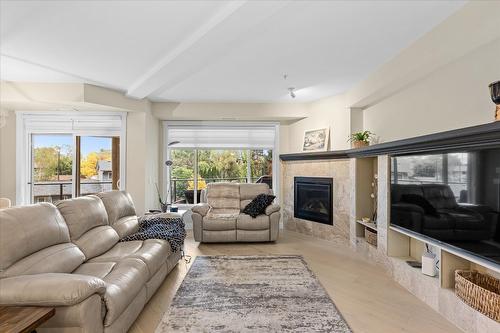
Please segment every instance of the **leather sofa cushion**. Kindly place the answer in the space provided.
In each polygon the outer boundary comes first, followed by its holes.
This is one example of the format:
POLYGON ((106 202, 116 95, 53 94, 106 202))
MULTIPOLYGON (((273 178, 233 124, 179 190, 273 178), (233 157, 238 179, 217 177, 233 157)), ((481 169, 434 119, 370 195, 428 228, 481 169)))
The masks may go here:
POLYGON ((22 275, 26 275, 46 273, 70 273, 83 263, 85 261, 85 257, 81 250, 73 243, 64 243, 56 245, 50 246, 34 253, 18 261, 5 270, 0 272, 0 278, 22 275))
POLYGON ((257 184, 240 184, 240 209, 243 210, 257 195, 262 194, 272 194, 270 190, 268 185, 264 183, 261 183, 257 184))
POLYGON ((252 184, 247 184, 244 183, 240 184, 240 200, 251 200, 260 194, 271 194, 269 190, 269 186, 268 185, 264 183, 252 184))
POLYGON ((55 206, 49 203, 41 203, 34 205, 8 208, 0 210, 0 271, 3 271, 21 259, 29 256, 36 252, 54 245, 70 242, 69 232, 66 224, 63 218, 55 206))
POLYGON ((147 266, 149 274, 149 278, 153 277, 154 275, 165 262, 172 253, 170 245, 167 241, 159 239, 149 239, 144 241, 139 240, 135 241, 119 242, 108 251, 101 255, 90 260, 89 262, 112 262, 121 260, 127 258, 137 258, 144 262, 147 266))
POLYGON ((149 279, 149 275, 147 267, 145 263, 139 259, 135 258, 126 258, 113 262, 88 262, 80 266, 74 273, 93 276, 101 278, 106 284, 106 290, 104 296, 104 300, 106 307, 106 314, 104 320, 104 325, 109 326, 117 319, 145 286, 149 279))
POLYGON ((117 232, 119 234, 120 238, 123 238, 139 231, 139 226, 138 219, 136 215, 130 215, 132 216, 127 216, 119 218, 113 225, 113 227, 117 232))
POLYGON ((96 227, 88 231, 84 234, 78 239, 73 241, 82 251, 85 255, 87 261, 88 260, 104 253, 114 246, 119 240, 119 237, 117 233, 114 229, 107 225, 103 226, 96 227))
POLYGON ((56 205, 63 217, 69 229, 71 239, 75 240, 81 237, 86 232, 98 226, 108 225, 108 219, 105 207, 102 201, 99 197, 92 195, 59 201, 56 205))
POLYGON ((121 238, 122 238, 138 231, 139 230, 139 226, 134 205, 130 194, 124 191, 109 191, 107 192, 102 192, 96 195, 103 201, 108 217, 109 224, 115 229, 121 238))
POLYGON ((240 210, 242 211, 246 206, 252 202, 252 199, 248 199, 244 200, 241 200, 240 203, 240 210))
POLYGON ((270 225, 269 224, 269 216, 267 215, 259 215, 255 218, 253 218, 249 215, 245 214, 240 214, 237 220, 236 225, 238 230, 265 230, 269 229, 270 225))
POLYGON ((234 230, 236 229, 236 218, 219 218, 207 216, 203 218, 203 230, 215 231, 234 230))
POLYGON ((209 183, 207 189, 207 202, 212 208, 221 209, 233 209, 240 210, 240 201, 239 188, 240 184, 232 183, 209 183))

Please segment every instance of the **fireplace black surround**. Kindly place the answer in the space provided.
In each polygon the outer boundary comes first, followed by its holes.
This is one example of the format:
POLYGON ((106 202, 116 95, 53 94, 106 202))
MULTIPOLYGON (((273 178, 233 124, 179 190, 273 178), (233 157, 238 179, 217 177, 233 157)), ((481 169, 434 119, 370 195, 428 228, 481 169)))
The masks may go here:
POLYGON ((332 198, 333 180, 332 178, 310 177, 294 177, 294 217, 329 225, 333 225, 333 203, 332 198))

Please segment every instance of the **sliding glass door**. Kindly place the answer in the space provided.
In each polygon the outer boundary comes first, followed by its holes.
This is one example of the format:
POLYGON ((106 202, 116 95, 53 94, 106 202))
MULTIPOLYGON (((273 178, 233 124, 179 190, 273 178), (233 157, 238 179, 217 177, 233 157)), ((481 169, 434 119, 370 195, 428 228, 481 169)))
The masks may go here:
POLYGON ((32 144, 31 151, 31 203, 46 202, 53 202, 79 196, 87 195, 119 188, 120 171, 120 137, 84 136, 68 134, 32 134, 31 140, 32 144))

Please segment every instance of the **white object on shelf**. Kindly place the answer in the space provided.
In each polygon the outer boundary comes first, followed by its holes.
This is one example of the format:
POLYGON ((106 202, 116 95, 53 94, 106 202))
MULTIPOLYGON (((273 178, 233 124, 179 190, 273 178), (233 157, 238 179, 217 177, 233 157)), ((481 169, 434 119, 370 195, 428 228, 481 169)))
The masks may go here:
POLYGON ((373 222, 365 222, 361 220, 357 220, 356 222, 371 229, 375 231, 377 231, 377 225, 373 222))
POLYGON ((436 255, 432 253, 424 253, 422 256, 422 273, 426 275, 431 276, 433 277, 437 275, 436 264, 436 255))

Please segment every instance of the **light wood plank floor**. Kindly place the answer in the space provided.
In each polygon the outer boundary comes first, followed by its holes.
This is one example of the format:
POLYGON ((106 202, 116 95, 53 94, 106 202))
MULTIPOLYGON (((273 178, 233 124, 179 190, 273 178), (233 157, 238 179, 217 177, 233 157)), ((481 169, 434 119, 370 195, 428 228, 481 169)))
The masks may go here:
MULTIPOLYGON (((461 331, 424 303, 419 300, 395 282, 378 267, 371 263, 348 247, 283 230, 277 243, 245 244, 202 244, 195 242, 190 235, 186 240, 185 251, 194 257, 198 255, 259 255, 282 254, 298 254, 302 255, 348 322, 354 332, 380 333, 405 332, 441 332, 452 333, 461 331)), ((136 333, 154 332, 156 327, 167 310, 177 289, 188 271, 189 265, 181 261, 169 275, 135 322, 130 331, 136 333)))

